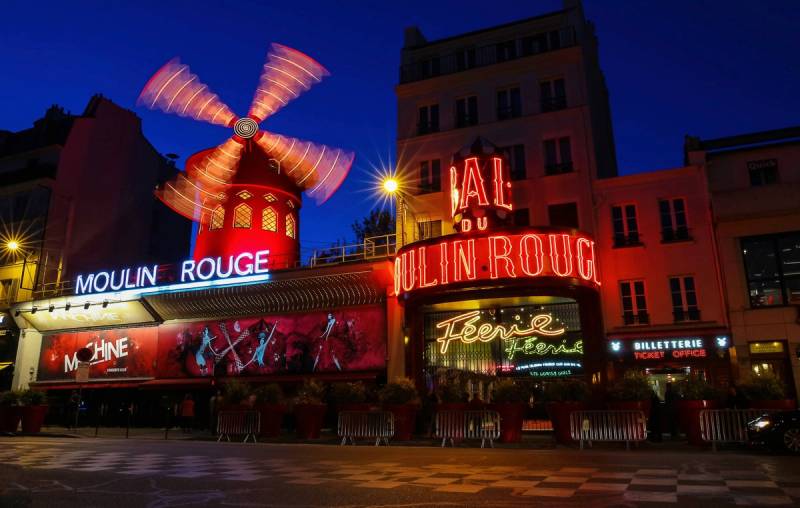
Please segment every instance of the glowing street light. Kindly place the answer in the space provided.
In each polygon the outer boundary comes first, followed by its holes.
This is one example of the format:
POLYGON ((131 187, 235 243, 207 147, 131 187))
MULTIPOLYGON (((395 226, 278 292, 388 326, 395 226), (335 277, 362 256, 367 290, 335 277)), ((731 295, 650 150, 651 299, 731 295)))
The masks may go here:
POLYGON ((399 190, 399 185, 397 179, 393 177, 389 177, 384 180, 382 186, 383 184, 383 189, 386 193, 390 194, 394 194, 399 190))
POLYGON ((9 240, 6 244, 6 249, 11 252, 16 252, 20 247, 20 245, 18 241, 14 240, 9 240))

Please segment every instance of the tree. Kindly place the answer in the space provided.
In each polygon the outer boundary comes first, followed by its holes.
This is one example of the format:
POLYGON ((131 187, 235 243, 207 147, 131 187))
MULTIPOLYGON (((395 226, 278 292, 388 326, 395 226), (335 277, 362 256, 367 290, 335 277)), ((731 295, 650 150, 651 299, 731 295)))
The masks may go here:
MULTIPOLYGON (((375 209, 371 211, 369 215, 364 218, 360 221, 355 221, 351 227, 355 234, 358 243, 362 243, 366 238, 377 237, 395 234, 395 220, 393 215, 388 211, 375 209)), ((376 243, 384 243, 382 240, 376 243)))

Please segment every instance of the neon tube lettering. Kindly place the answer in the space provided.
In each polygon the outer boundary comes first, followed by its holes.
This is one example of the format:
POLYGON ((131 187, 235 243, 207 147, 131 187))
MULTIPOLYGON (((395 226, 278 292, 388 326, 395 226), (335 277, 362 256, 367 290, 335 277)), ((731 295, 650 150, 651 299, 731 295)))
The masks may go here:
POLYGON ((419 266, 418 270, 419 276, 419 286, 422 288, 430 287, 438 285, 438 279, 435 278, 431 281, 428 280, 428 274, 426 254, 426 247, 423 246, 418 249, 418 260, 419 266))
POLYGON ((516 275, 513 262, 511 258, 512 244, 510 240, 507 236, 491 236, 489 239, 489 257, 490 279, 496 279, 500 276, 498 268, 499 262, 502 260, 506 276, 514 278, 516 275), (502 242, 502 246, 497 245, 502 242))
POLYGON ((526 234, 520 240, 520 267, 523 273, 528 276, 533 277, 540 275, 544 269, 543 254, 543 243, 541 239, 538 235, 530 234, 526 234), (531 269, 531 260, 535 261, 535 269, 531 269))
POLYGON ((540 314, 532 317, 529 328, 520 329, 516 323, 507 328, 502 325, 493 325, 489 323, 484 323, 479 326, 475 325, 480 319, 480 311, 476 310, 460 314, 452 318, 441 321, 435 325, 437 329, 444 329, 444 334, 436 339, 440 346, 440 353, 445 355, 451 342, 458 341, 468 345, 477 341, 484 342, 489 342, 499 337, 503 341, 508 341, 520 338, 527 338, 535 334, 546 336, 558 336, 565 333, 565 329, 548 329, 554 318, 548 314, 540 314))
POLYGON ((559 235, 551 234, 549 236, 551 269, 556 276, 565 277, 572 275, 572 258, 570 240, 570 235, 566 234, 559 235), (560 253, 558 246, 558 236, 561 236, 562 248, 560 253), (564 265, 562 268, 562 260, 564 265))
POLYGON ((495 193, 494 200, 494 204, 499 207, 504 208, 510 211, 512 210, 512 205, 506 202, 506 189, 510 187, 510 183, 508 184, 504 181, 503 168, 503 162, 501 158, 493 157, 494 183, 494 189, 495 193))
POLYGON ((488 198, 487 200, 483 179, 481 175, 477 157, 473 157, 465 160, 465 169, 460 199, 459 208, 463 210, 470 206, 470 202, 473 198, 477 198, 478 205, 484 207, 488 206, 488 198))
POLYGON ((474 238, 466 241, 457 240, 453 242, 453 249, 455 269, 454 272, 454 282, 460 282, 462 279, 462 268, 466 273, 467 280, 474 280, 477 274, 476 269, 475 242, 474 238), (466 248, 463 246, 466 242, 466 248))

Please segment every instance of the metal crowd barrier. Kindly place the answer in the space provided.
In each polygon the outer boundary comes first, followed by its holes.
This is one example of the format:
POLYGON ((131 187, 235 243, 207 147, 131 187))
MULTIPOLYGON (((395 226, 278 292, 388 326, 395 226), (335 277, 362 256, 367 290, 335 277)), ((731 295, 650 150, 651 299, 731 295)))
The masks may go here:
POLYGON ((719 409, 717 410, 701 410, 699 414, 700 422, 701 440, 712 443, 712 450, 716 451, 717 443, 744 443, 748 442, 747 429, 747 424, 766 412, 758 409, 719 409))
POLYGON ((260 413, 256 411, 222 411, 218 413, 217 430, 218 436, 217 443, 224 437, 230 442, 230 436, 245 436, 243 442, 247 442, 251 436, 256 443, 256 436, 260 431, 260 413))
POLYGON ((383 411, 340 411, 338 417, 337 435, 342 438, 341 445, 345 445, 349 440, 352 445, 356 445, 355 440, 364 438, 375 439, 375 446, 379 446, 382 441, 388 446, 390 438, 394 436, 395 429, 394 424, 394 417, 391 412, 383 411))
POLYGON ((435 422, 435 438, 442 439, 442 447, 445 447, 448 440, 453 447, 455 439, 480 439, 482 449, 488 439, 491 448, 494 448, 494 440, 499 438, 500 432, 500 416, 496 411, 482 410, 475 411, 440 411, 436 413, 435 422))
POLYGON ((572 440, 579 441, 581 451, 586 441, 591 448, 593 441, 625 442, 626 450, 630 448, 630 442, 641 442, 647 438, 647 423, 644 413, 640 410, 598 410, 596 411, 577 411, 570 413, 570 431, 572 440))

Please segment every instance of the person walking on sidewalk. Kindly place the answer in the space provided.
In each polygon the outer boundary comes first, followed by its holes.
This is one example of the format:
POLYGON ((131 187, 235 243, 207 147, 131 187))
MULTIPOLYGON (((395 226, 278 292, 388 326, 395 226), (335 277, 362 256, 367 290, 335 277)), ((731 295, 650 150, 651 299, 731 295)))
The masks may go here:
POLYGON ((182 429, 184 433, 190 433, 192 428, 195 414, 195 404, 190 394, 187 393, 180 405, 180 413, 182 429))

